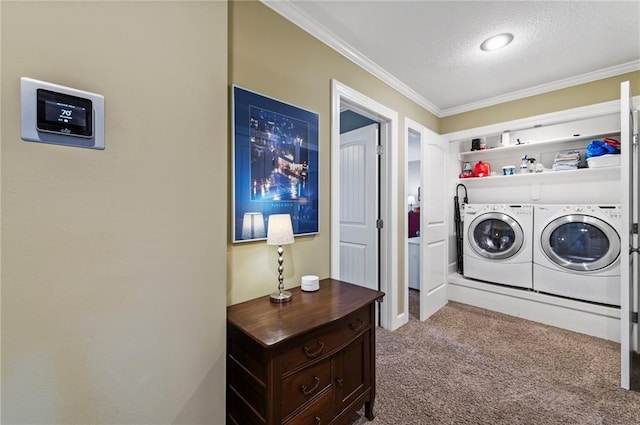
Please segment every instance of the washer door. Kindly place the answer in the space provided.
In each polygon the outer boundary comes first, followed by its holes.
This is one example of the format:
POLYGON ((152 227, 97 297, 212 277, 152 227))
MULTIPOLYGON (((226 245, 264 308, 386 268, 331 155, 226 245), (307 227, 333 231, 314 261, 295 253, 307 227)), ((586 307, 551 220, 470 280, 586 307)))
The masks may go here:
POLYGON ((570 270, 587 272, 602 269, 612 264, 618 259, 620 252, 620 237, 613 227, 601 219, 586 215, 572 214, 555 219, 545 227, 541 235, 541 247, 548 259, 559 266, 570 270))
POLYGON ((512 218, 505 214, 497 212, 488 212, 477 217, 470 223, 468 231, 468 241, 475 252, 482 257, 487 259, 498 260, 510 258, 519 252, 524 242, 524 235, 521 226, 512 218))

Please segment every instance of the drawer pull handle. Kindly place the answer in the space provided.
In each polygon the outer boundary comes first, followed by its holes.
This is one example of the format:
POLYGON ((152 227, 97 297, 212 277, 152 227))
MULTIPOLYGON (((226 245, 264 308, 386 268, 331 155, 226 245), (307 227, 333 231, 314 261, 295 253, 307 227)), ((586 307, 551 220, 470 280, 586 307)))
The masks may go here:
POLYGON ((312 388, 308 389, 307 388, 305 385, 301 385, 301 389, 303 394, 306 396, 310 395, 318 389, 320 382, 320 378, 316 376, 315 378, 314 376, 315 384, 312 388))
POLYGON ((344 383, 344 379, 340 378, 337 379, 337 384, 341 387, 343 387, 344 383))
POLYGON ((361 319, 357 319, 357 321, 354 325, 354 323, 350 323, 349 326, 352 330, 356 332, 362 329, 364 325, 364 323, 361 319))
POLYGON ((321 425, 321 420, 320 418, 316 416, 314 419, 315 419, 315 424, 317 425, 321 425))
POLYGON ((317 356, 322 353, 323 349, 324 349, 324 345, 322 341, 318 341, 318 345, 319 347, 316 351, 312 352, 311 349, 306 346, 303 347, 305 353, 307 357, 312 358, 317 356))

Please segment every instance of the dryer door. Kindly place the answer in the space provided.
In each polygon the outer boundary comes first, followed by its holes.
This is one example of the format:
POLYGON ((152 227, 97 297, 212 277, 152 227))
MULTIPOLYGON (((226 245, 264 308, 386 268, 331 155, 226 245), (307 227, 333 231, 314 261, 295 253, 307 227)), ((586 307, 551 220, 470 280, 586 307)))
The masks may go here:
POLYGON ((618 259, 620 252, 620 237, 613 227, 601 219, 587 215, 572 214, 555 219, 545 227, 541 235, 541 246, 544 253, 551 261, 559 266, 570 270, 587 272, 602 269, 612 264, 618 259))
POLYGON ((470 223, 468 231, 468 241, 473 250, 479 255, 484 258, 495 260, 500 260, 510 258, 519 252, 522 247, 524 240, 523 230, 516 220, 505 214, 497 212, 488 212, 477 217, 470 223))

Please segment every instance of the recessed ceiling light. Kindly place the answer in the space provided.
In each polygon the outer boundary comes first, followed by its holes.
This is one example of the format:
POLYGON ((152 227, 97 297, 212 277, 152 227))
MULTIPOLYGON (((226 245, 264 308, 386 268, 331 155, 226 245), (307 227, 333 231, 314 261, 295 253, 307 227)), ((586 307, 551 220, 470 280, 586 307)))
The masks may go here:
POLYGON ((514 38, 513 34, 507 33, 503 33, 498 35, 493 36, 485 40, 480 46, 481 50, 490 51, 498 49, 504 47, 510 43, 514 38))

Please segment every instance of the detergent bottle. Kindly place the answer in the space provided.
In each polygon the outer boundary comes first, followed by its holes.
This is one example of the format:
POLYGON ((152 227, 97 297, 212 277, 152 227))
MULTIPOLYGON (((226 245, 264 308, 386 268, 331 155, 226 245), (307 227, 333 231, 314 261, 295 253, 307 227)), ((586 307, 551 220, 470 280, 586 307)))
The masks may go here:
POLYGON ((479 161, 475 166, 474 169, 474 176, 477 177, 486 177, 490 176, 490 166, 488 162, 479 161))
POLYGON ((522 162, 520 166, 520 174, 526 174, 529 172, 528 169, 528 156, 525 154, 522 158, 522 162))

